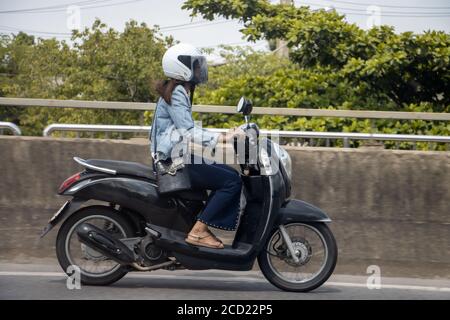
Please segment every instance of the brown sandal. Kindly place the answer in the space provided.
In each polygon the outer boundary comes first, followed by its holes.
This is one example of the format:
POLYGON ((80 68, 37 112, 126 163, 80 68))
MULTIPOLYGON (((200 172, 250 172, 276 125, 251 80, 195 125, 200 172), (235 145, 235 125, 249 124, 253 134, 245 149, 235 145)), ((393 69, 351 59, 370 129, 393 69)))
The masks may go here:
POLYGON ((222 249, 224 248, 223 243, 220 239, 215 236, 209 229, 208 231, 205 231, 209 234, 203 236, 188 234, 188 237, 184 240, 188 243, 192 245, 207 247, 209 248, 222 249), (216 245, 214 245, 202 242, 200 240, 204 239, 210 237, 211 237, 219 243, 216 245))
POLYGON ((206 232, 208 232, 214 239, 222 244, 223 244, 222 240, 220 239, 216 236, 214 234, 211 230, 208 229, 206 232))

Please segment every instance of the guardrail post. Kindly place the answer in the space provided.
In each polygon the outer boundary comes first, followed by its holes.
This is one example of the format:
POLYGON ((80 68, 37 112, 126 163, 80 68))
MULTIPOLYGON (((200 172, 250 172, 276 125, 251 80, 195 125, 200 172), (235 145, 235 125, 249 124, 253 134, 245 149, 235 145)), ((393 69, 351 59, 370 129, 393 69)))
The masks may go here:
POLYGON ((0 125, 1 133, 2 135, 4 131, 4 129, 6 129, 10 130, 13 134, 14 135, 20 135, 22 134, 20 128, 15 124, 11 122, 4 122, 0 121, 0 125))
POLYGON ((345 148, 349 148, 349 139, 348 137, 344 137, 343 139, 343 143, 345 148))

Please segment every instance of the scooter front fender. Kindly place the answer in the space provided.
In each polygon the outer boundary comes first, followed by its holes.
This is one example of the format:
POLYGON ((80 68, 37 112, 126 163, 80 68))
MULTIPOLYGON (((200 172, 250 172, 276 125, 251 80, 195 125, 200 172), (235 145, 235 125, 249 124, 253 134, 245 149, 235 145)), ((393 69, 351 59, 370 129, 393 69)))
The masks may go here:
POLYGON ((323 222, 328 223, 332 221, 327 214, 320 209, 304 201, 298 200, 291 200, 286 203, 280 208, 277 221, 277 225, 285 224, 293 222, 323 222))

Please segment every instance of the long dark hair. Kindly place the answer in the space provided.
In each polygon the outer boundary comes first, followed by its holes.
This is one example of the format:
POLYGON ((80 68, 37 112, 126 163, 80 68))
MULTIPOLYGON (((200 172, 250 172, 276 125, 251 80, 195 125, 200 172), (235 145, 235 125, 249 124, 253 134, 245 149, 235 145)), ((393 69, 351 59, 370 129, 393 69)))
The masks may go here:
POLYGON ((164 80, 160 80, 155 83, 155 89, 160 96, 164 99, 167 104, 171 105, 171 100, 173 91, 177 85, 182 85, 188 93, 189 91, 190 93, 190 98, 191 106, 193 103, 193 97, 195 89, 195 85, 193 83, 169 78, 169 79, 164 80))

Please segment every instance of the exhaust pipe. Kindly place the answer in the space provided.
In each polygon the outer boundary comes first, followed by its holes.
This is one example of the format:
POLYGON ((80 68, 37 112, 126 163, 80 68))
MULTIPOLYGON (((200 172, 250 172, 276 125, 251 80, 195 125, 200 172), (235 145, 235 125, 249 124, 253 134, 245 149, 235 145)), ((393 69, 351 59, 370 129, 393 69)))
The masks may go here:
POLYGON ((87 223, 83 223, 77 228, 77 232, 78 238, 80 242, 95 250, 113 260, 121 264, 128 265, 136 262, 133 252, 123 243, 119 240, 114 238, 109 234, 103 230, 91 224, 87 223))

